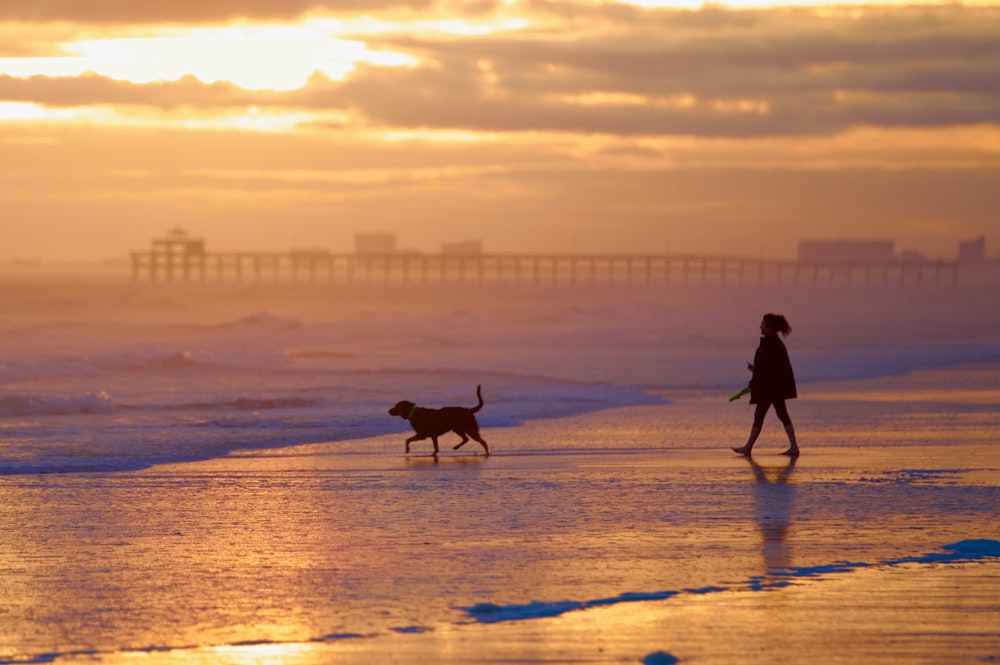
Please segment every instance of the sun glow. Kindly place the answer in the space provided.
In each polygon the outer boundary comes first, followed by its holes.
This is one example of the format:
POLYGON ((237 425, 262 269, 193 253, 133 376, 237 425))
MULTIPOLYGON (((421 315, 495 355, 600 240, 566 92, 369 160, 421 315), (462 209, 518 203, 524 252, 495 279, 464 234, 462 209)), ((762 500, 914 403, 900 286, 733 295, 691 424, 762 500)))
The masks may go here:
POLYGON ((396 33, 465 36, 482 36, 522 30, 530 25, 529 19, 518 16, 499 16, 497 17, 485 17, 475 21, 452 19, 430 19, 402 22, 387 20, 374 20, 368 17, 343 21, 343 31, 348 34, 363 35, 372 35, 396 33))
POLYGON ((204 651, 212 656, 221 658, 231 662, 238 662, 245 665, 264 665, 272 663, 281 663, 288 665, 295 663, 310 663, 315 662, 317 654, 315 645, 308 643, 269 643, 265 642, 236 645, 209 647, 204 651))
POLYGON ((226 81, 248 90, 289 90, 302 87, 316 71, 336 80, 344 79, 360 62, 383 66, 413 65, 416 59, 403 53, 370 50, 360 41, 341 39, 331 34, 329 20, 294 26, 258 26, 206 28, 167 32, 158 35, 90 40, 63 44, 62 48, 69 56, 0 59, 0 73, 22 78, 36 75, 51 76, 78 76, 86 72, 140 84, 161 80, 175 80, 191 74, 204 83, 226 81))
POLYGON ((0 122, 7 121, 35 121, 54 120, 58 121, 73 120, 79 118, 81 114, 80 110, 68 109, 51 109, 38 104, 18 102, 0 102, 0 122))

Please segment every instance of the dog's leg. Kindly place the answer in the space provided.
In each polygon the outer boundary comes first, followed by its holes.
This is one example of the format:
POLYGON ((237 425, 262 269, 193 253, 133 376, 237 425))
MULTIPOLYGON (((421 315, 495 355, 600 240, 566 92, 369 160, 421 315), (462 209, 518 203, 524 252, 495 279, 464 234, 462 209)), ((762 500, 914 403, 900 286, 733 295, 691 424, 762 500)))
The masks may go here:
POLYGON ((490 455, 490 451, 487 444, 483 438, 477 433, 469 433, 475 440, 481 444, 484 449, 486 456, 490 455))
POLYGON ((406 454, 409 454, 410 450, 410 443, 417 441, 422 440, 427 437, 415 435, 405 440, 406 446, 406 454))
POLYGON ((432 438, 432 440, 434 448, 433 456, 436 458, 439 452, 438 443, 438 438, 435 436, 430 438, 432 438))
POLYGON ((453 450, 457 450, 469 441, 469 437, 464 433, 456 430, 455 433, 460 435, 462 437, 462 441, 453 447, 453 450))
POLYGON ((466 434, 481 444, 484 449, 486 455, 490 455, 490 452, 487 444, 479 432, 478 423, 473 423, 471 427, 463 434, 463 438, 466 434))

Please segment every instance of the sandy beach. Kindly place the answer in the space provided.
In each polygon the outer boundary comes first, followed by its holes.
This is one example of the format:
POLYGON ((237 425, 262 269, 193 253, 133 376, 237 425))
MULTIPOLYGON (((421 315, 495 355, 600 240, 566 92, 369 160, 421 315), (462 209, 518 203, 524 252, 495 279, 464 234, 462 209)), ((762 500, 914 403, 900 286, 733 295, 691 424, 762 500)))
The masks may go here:
POLYGON ((728 451, 743 441, 750 411, 709 390, 673 391, 660 403, 483 430, 496 454, 488 457, 445 451, 436 461, 415 443, 413 456, 404 456, 401 434, 232 454, 203 462, 161 465, 135 472, 0 477, 5 605, 0 617, 0 663, 76 662, 221 663, 633 663, 994 662, 1000 653, 1000 397, 995 366, 917 372, 906 376, 811 385, 792 406, 804 453, 795 463, 777 454, 785 444, 776 420, 768 423, 752 462, 728 451))

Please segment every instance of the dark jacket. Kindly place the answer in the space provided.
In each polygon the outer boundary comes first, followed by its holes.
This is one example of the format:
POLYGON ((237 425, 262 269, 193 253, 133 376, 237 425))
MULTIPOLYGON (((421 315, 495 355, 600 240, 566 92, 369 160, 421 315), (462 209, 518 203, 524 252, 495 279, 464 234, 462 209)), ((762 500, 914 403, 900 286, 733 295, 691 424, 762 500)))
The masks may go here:
POLYGON ((772 402, 796 398, 797 394, 794 376, 786 348, 778 335, 761 336, 760 344, 755 354, 753 375, 750 382, 751 394, 750 404, 754 404, 764 401, 772 402))

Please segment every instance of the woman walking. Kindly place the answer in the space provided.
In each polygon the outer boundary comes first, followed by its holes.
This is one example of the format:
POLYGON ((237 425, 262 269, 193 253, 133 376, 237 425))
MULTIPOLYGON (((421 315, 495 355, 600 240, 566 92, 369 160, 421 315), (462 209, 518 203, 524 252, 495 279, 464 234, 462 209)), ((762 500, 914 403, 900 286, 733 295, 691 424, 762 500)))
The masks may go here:
POLYGON ((748 368, 752 373, 750 384, 750 403, 756 405, 753 423, 747 443, 741 448, 732 448, 734 452, 749 457, 762 428, 765 415, 772 405, 788 436, 790 447, 780 454, 796 457, 800 454, 792 422, 786 409, 785 400, 797 398, 794 375, 786 348, 779 335, 786 336, 791 333, 791 327, 783 315, 770 313, 764 315, 760 325, 761 338, 752 363, 748 363, 748 368))

